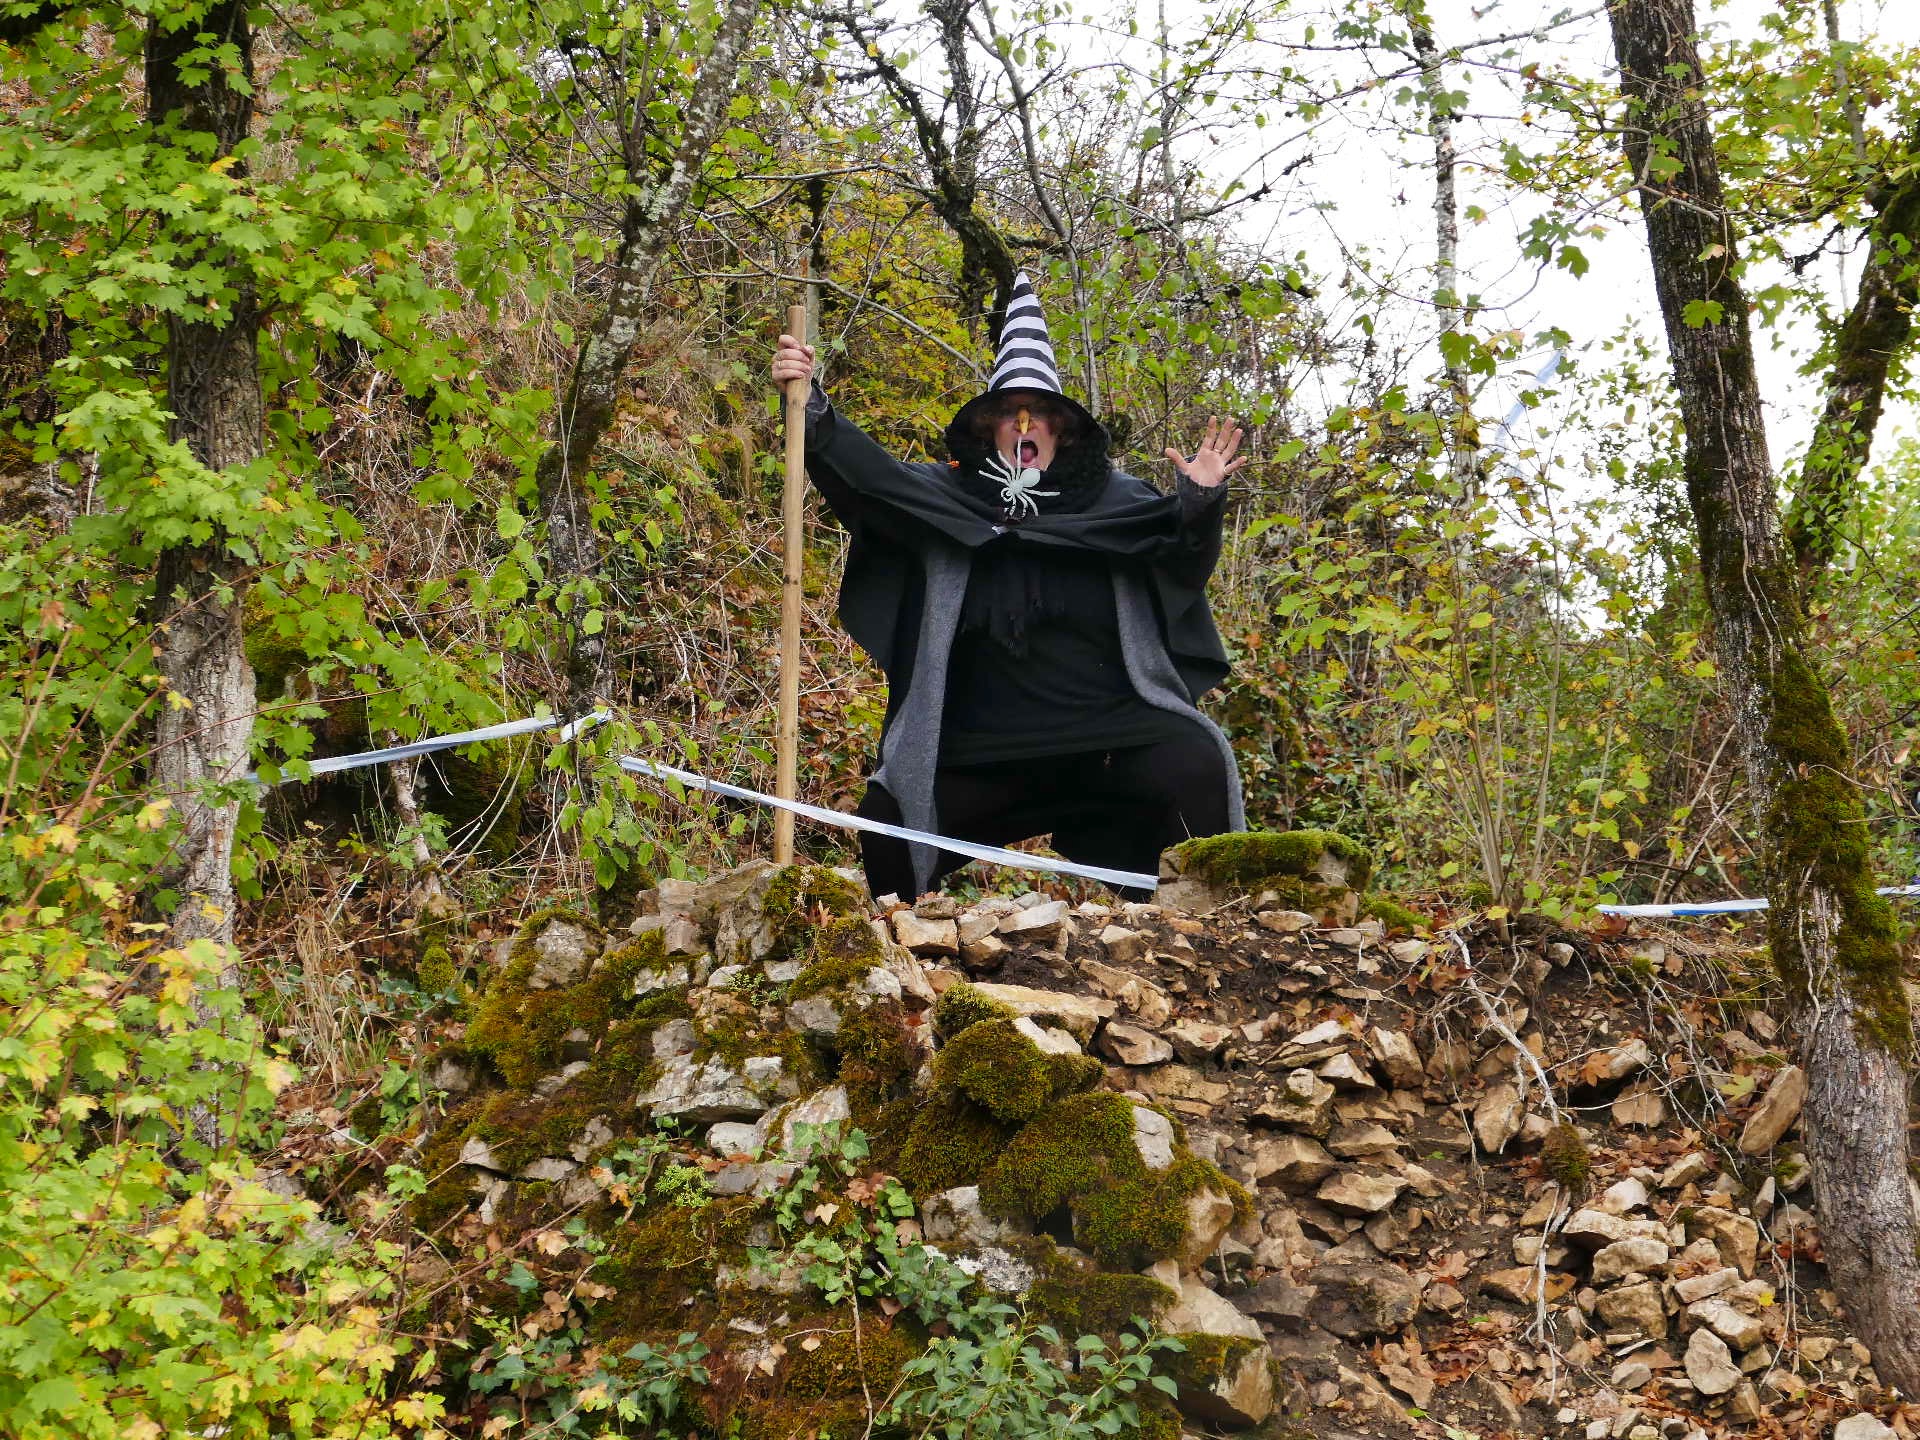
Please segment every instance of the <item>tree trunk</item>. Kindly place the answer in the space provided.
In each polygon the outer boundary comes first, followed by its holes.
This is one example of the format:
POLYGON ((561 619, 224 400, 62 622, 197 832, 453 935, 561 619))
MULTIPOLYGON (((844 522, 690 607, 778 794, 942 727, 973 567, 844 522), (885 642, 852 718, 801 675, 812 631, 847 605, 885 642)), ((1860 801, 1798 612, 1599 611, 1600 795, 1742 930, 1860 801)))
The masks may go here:
MULTIPOLYGON (((253 672, 245 656, 242 627, 245 569, 218 535, 205 543, 173 546, 159 557, 153 603, 160 671, 170 693, 157 721, 153 780, 156 791, 170 797, 182 824, 179 846, 158 883, 181 897, 169 920, 168 942, 176 946, 198 939, 232 941, 231 859, 239 803, 209 803, 205 787, 235 781, 246 769, 255 704, 253 672)), ((213 471, 251 463, 263 454, 263 404, 257 368, 258 313, 252 286, 235 270, 237 285, 215 319, 169 321, 166 370, 172 437, 185 442, 195 459, 213 471)), ((252 115, 251 35, 244 2, 219 0, 195 23, 168 30, 158 18, 151 22, 145 47, 150 121, 169 143, 205 144, 209 160, 228 155, 247 134, 252 115), (202 53, 213 44, 233 47, 240 60, 237 77, 202 53)))
POLYGON ((1780 533, 1745 301, 1706 112, 1691 0, 1617 0, 1610 15, 1628 111, 1623 142, 1639 191, 1686 435, 1685 471, 1718 656, 1732 700, 1750 788, 1760 811, 1771 955, 1789 997, 1810 1088, 1803 1115, 1829 1273, 1883 1381, 1920 1394, 1920 1259, 1908 1179, 1906 1058, 1914 1041, 1890 907, 1873 894, 1869 851, 1845 736, 1832 712, 1828 690, 1806 657, 1795 567, 1780 533))
MULTIPOLYGON (((621 241, 612 264, 606 304, 581 343, 556 418, 556 435, 536 467, 537 498, 544 524, 550 582, 561 586, 595 575, 600 565, 599 541, 591 522, 591 499, 583 484, 596 449, 615 418, 626 368, 644 327, 648 295, 674 226, 689 201, 708 153, 727 120, 741 53, 753 27, 759 0, 727 0, 710 46, 693 79, 680 138, 665 174, 643 195, 628 201, 623 214, 621 241)), ((587 596, 577 595, 570 619, 563 707, 568 714, 582 714, 594 704, 604 663, 604 630, 589 634, 584 624, 587 596)), ((638 130, 626 136, 626 172, 634 177, 647 173, 648 135, 638 130)))
MULTIPOLYGON (((1831 562, 1839 545, 1840 530, 1853 510, 1858 479, 1866 463, 1883 406, 1890 368, 1906 353, 1913 331, 1912 310, 1920 300, 1920 257, 1909 242, 1920 237, 1920 178, 1909 173, 1881 199, 1870 233, 1870 250, 1854 304, 1835 342, 1833 361, 1825 382, 1826 402, 1806 458, 1787 518, 1786 532, 1804 581, 1813 582, 1831 562)), ((1908 156, 1920 154, 1920 134, 1909 139, 1908 156)))

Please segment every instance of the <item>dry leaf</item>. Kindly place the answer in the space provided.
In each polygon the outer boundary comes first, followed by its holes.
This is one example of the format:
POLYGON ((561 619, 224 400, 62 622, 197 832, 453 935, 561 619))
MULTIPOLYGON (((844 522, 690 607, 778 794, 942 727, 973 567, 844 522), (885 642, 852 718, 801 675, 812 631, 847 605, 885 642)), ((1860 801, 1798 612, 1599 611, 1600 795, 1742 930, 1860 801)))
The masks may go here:
POLYGON ((558 1255, 568 1247, 570 1243, 564 1235, 552 1230, 543 1230, 533 1235, 533 1242, 536 1249, 542 1254, 550 1257, 558 1255))

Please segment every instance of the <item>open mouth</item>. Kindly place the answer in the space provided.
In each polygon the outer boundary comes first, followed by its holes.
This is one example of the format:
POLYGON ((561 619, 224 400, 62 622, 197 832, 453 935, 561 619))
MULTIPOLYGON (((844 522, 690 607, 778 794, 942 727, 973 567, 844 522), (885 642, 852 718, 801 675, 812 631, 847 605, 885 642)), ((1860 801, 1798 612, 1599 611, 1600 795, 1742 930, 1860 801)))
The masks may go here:
POLYGON ((1022 439, 1019 446, 1019 460, 1023 467, 1037 465, 1039 454, 1037 446, 1033 441, 1022 439))

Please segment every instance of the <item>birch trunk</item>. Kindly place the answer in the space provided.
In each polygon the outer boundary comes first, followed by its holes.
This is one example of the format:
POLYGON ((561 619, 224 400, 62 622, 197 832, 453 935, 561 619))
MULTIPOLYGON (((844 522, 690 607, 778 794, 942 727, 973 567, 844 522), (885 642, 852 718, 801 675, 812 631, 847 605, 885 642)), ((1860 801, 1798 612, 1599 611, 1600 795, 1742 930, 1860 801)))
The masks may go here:
MULTIPOLYGON (((158 884, 182 897, 168 920, 170 946, 205 938, 230 946, 233 932, 231 861, 239 803, 207 801, 205 787, 236 780, 246 769, 255 704, 253 672, 245 656, 242 627, 245 569, 217 536, 206 543, 171 547, 159 557, 153 606, 160 672, 170 693, 156 725, 153 788, 171 799, 181 824, 179 845, 158 884)), ((172 437, 185 442, 196 459, 213 471, 246 464, 263 454, 263 403, 257 367, 259 316, 251 284, 241 280, 217 320, 170 319, 166 359, 172 437)), ((226 156, 246 135, 252 118, 252 43, 247 7, 236 0, 219 0, 194 24, 169 31, 151 22, 145 52, 150 122, 211 136, 215 155, 226 156), (232 45, 240 57, 239 77, 194 57, 205 34, 232 45)))
POLYGON ((1827 688, 1807 658, 1794 563, 1781 536, 1744 296, 1706 111, 1691 0, 1618 0, 1610 15, 1628 110, 1623 143, 1638 186, 1686 435, 1685 471, 1718 657, 1735 710, 1736 733, 1761 822, 1771 955, 1789 998, 1809 1085, 1803 1118, 1829 1272, 1882 1381, 1920 1394, 1920 1259, 1908 1182, 1907 1071, 1913 1036, 1890 909, 1872 890, 1869 854, 1845 736, 1833 715, 1827 688))
MULTIPOLYGON (((596 448, 614 420, 628 363, 646 324, 648 298, 673 230, 691 197, 711 147, 726 123, 742 52, 751 33, 760 0, 726 0, 709 49, 699 64, 682 119, 683 131, 665 173, 644 194, 629 201, 623 212, 620 244, 611 265, 606 303, 581 342, 557 413, 555 435, 536 468, 537 496, 545 529, 549 580, 560 586, 592 577, 600 566, 599 540, 591 522, 591 497, 584 485, 596 448)), ((578 595, 570 622, 563 705, 569 714, 582 714, 593 705, 604 669, 604 632, 588 634, 583 624, 586 597, 578 595)), ((648 174, 648 135, 640 130, 625 137, 627 174, 648 174)))

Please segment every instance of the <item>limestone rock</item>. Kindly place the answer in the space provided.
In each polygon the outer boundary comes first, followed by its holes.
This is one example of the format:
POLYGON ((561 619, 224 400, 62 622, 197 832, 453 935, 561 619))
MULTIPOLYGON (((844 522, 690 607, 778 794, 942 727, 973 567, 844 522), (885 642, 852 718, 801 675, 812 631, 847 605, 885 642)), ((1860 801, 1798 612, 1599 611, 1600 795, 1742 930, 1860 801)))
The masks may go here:
POLYGON ((649 1038, 651 1051, 655 1059, 665 1061, 691 1055, 696 1046, 697 1037, 692 1021, 683 1016, 668 1021, 659 1026, 649 1038))
POLYGON ((458 1164, 494 1171, 501 1171, 505 1168, 499 1164, 494 1156, 490 1147, 486 1142, 477 1138, 469 1138, 464 1141, 458 1157, 458 1164))
POLYGON ((458 1095, 467 1093, 475 1082, 475 1075, 472 1067, 450 1056, 442 1056, 433 1063, 428 1076, 428 1085, 435 1090, 458 1095))
POLYGON ((1143 1164, 1150 1170, 1166 1170, 1174 1161, 1175 1132, 1171 1121, 1163 1114, 1146 1106, 1136 1104, 1133 1109, 1133 1139, 1143 1164))
POLYGON ((1629 1177, 1605 1188, 1597 1202, 1597 1208, 1612 1214, 1624 1216, 1646 1207, 1650 1198, 1644 1183, 1636 1178, 1629 1177))
POLYGON ((1137 931, 1131 930, 1118 925, 1110 924, 1102 929, 1098 938, 1110 962, 1121 963, 1138 961, 1144 958, 1148 949, 1146 937, 1137 931))
POLYGON ((531 1161, 519 1171, 516 1179, 532 1182, 558 1182, 566 1180, 579 1168, 577 1162, 557 1157, 540 1157, 531 1161))
MULTIPOLYGON (((1103 998, 1037 989, 1016 985, 981 983, 975 987, 981 994, 1009 1006, 1016 1015, 1052 1016, 1083 1044, 1089 1042, 1099 1025, 1114 1015, 1114 1002, 1103 998)), ((1051 902, 1062 905, 1064 914, 1064 902, 1051 902)))
POLYGON ((958 1268, 978 1279, 985 1288, 998 1294, 1019 1295, 1029 1291, 1038 1278, 1032 1267, 1008 1250, 995 1246, 981 1246, 970 1252, 949 1257, 958 1268))
POLYGON ((1728 1266, 1678 1280, 1673 1285, 1674 1294, 1683 1304, 1690 1305, 1735 1288, 1740 1282, 1738 1269, 1728 1266))
POLYGON ((1168 1028, 1164 1035, 1181 1059, 1189 1064, 1197 1064, 1217 1058, 1222 1054, 1233 1033, 1228 1027, 1187 1018, 1168 1028))
POLYGON ((1123 1022, 1114 1021, 1108 1023, 1100 1034, 1098 1045, 1101 1052, 1118 1064, 1137 1067, 1161 1064, 1171 1060, 1174 1054, 1173 1047, 1164 1039, 1148 1030, 1123 1022))
POLYGON ((1325 1181, 1316 1190, 1316 1197, 1329 1208, 1344 1214, 1370 1216, 1388 1209, 1409 1183, 1401 1176, 1357 1170, 1339 1172, 1325 1181))
POLYGON ((1143 1084, 1153 1095, 1171 1102, 1183 1102, 1204 1107, 1209 1111, 1225 1102, 1232 1094, 1232 1085, 1208 1079, 1192 1068, 1176 1063, 1169 1063, 1147 1073, 1143 1084))
POLYGON ((1398 1136, 1379 1123, 1365 1122, 1338 1126, 1327 1138, 1326 1147, 1333 1155, 1346 1160, 1371 1159, 1398 1153, 1398 1136))
POLYGON ((1373 1090, 1378 1088, 1377 1083, 1363 1063, 1351 1053, 1341 1053, 1326 1060, 1316 1067, 1315 1074, 1342 1090, 1373 1090))
POLYGON ((798 1127, 803 1124, 819 1127, 836 1124, 844 1125, 852 1117, 845 1087, 836 1085, 817 1092, 796 1103, 781 1116, 781 1138, 783 1151, 790 1154, 795 1153, 798 1137, 798 1127))
POLYGON ((632 993, 636 998, 643 997, 666 990, 688 986, 694 981, 693 967, 690 961, 682 959, 669 962, 653 969, 641 969, 635 974, 632 993))
POLYGON ((951 1241, 964 1246, 990 1245, 1015 1238, 1021 1233, 1019 1227, 987 1216, 981 1208, 978 1186, 964 1186, 937 1193, 927 1198, 921 1206, 920 1217, 925 1239, 931 1242, 951 1241))
POLYGON ((1862 1413, 1850 1416, 1838 1422, 1832 1433, 1832 1440, 1895 1440, 1897 1432, 1875 1416, 1862 1413))
POLYGON ((560 917, 548 919, 530 942, 533 961, 525 986, 534 991, 571 987, 588 977, 604 943, 598 932, 582 924, 560 917))
POLYGON ((1151 1028, 1166 1024, 1172 1014, 1172 1004, 1165 992, 1152 982, 1129 971, 1097 961, 1082 960, 1079 968, 1093 988, 1136 1017, 1142 1025, 1151 1028))
POLYGON ((1012 948, 1007 942, 996 934, 987 934, 976 940, 961 942, 961 956, 976 973, 998 969, 1012 948))
POLYGON ((1358 1042, 1355 1034, 1337 1020, 1329 1020, 1291 1037, 1273 1056, 1271 1062, 1276 1067, 1289 1068, 1314 1064, 1346 1051, 1358 1042))
POLYGON ((1368 1032, 1367 1043, 1370 1052, 1391 1084, 1397 1087, 1418 1088, 1424 1083, 1425 1073, 1423 1063, 1412 1038, 1404 1033, 1376 1026, 1368 1032))
POLYGON ((1699 1393, 1709 1396, 1724 1394, 1740 1383, 1743 1374, 1734 1363, 1726 1343, 1710 1329, 1704 1327, 1694 1331, 1685 1353, 1684 1366, 1688 1378, 1699 1393))
POLYGON ((1326 1135, 1332 1123, 1332 1104, 1335 1093, 1333 1085, 1321 1079, 1310 1070, 1302 1068, 1289 1073, 1278 1092, 1255 1108, 1252 1117, 1262 1123, 1318 1136, 1326 1135))
POLYGON ((765 1112, 769 1106, 748 1084, 746 1079, 717 1058, 701 1062, 685 1055, 667 1062, 655 1084, 637 1098, 637 1107, 650 1111, 656 1120, 673 1119, 694 1125, 726 1120, 750 1120, 765 1112))
POLYGON ((785 1021, 787 1028, 804 1035, 837 1035, 842 1022, 840 1010, 833 1000, 825 995, 811 995, 786 1006, 785 1021))
POLYGON ((1292 1189, 1303 1189, 1318 1183, 1338 1168, 1337 1161, 1319 1143, 1305 1135, 1293 1134, 1254 1142, 1252 1149, 1252 1177, 1256 1184, 1271 1180, 1292 1189))
POLYGON ((707 1131, 706 1142, 708 1148, 721 1157, 736 1155, 757 1156, 765 1144, 767 1136, 764 1118, 758 1123, 726 1121, 716 1123, 707 1131))
POLYGON ((1309 1311, 1310 1317, 1325 1330, 1350 1340, 1394 1333, 1411 1321, 1419 1307, 1422 1286, 1413 1277, 1391 1265, 1363 1263, 1359 1264, 1321 1264, 1310 1271, 1306 1281, 1318 1291, 1309 1311))
POLYGON ((1664 1338, 1668 1330, 1667 1319, 1658 1284, 1649 1281, 1619 1287, 1603 1292, 1595 1302, 1594 1316, 1604 1330, 1622 1330, 1656 1339, 1664 1338))
POLYGON ((1699 1301, 1689 1306, 1686 1313, 1692 1319, 1706 1326, 1735 1349, 1743 1352, 1752 1349, 1766 1337, 1767 1328, 1761 1320, 1738 1309, 1724 1298, 1717 1296, 1699 1301))
POLYGON ((1599 1209, 1589 1207, 1574 1212, 1566 1221, 1560 1233, 1568 1240, 1595 1250, 1629 1238, 1632 1231, 1630 1224, 1621 1217, 1599 1209))
POLYGON ((1772 1149, 1784 1136, 1798 1118, 1807 1093, 1807 1081, 1804 1071, 1798 1065, 1789 1065, 1779 1071, 1744 1126, 1738 1144, 1740 1150, 1747 1155, 1761 1155, 1772 1149))
POLYGON ((1159 1326, 1163 1333, 1212 1336, 1255 1343, 1228 1352, 1232 1358, 1221 1371, 1184 1372, 1176 1402, 1183 1413, 1218 1424, 1241 1427, 1258 1424, 1272 1413, 1274 1396, 1263 1333, 1257 1323, 1194 1277, 1168 1273, 1170 1267, 1161 1265, 1148 1272, 1177 1292, 1177 1301, 1160 1317, 1159 1326))
POLYGON ((1651 1237, 1628 1237, 1603 1247, 1594 1255, 1590 1279, 1596 1285, 1601 1285, 1636 1272, 1651 1274, 1665 1269, 1669 1256, 1668 1244, 1651 1237))
POLYGON ((1013 1028, 1044 1055, 1078 1055, 1083 1053, 1082 1048, 1069 1031, 1040 1021, 1030 1016, 1018 1016, 1013 1023, 1013 1028))
POLYGON ((1064 928, 1071 923, 1068 919, 1068 903, 1062 900, 1052 900, 1013 912, 1002 919, 997 928, 1000 934, 1010 940, 1049 943, 1059 938, 1064 928))
POLYGON ((894 936, 898 943, 917 955, 938 956, 954 956, 959 950, 958 927, 952 918, 924 918, 912 910, 900 910, 893 913, 890 920, 894 936))
POLYGON ((1678 1158, 1662 1172, 1657 1183, 1659 1188, 1665 1190, 1679 1189, 1710 1174, 1714 1168, 1713 1161, 1703 1152, 1693 1151, 1678 1158))
MULTIPOLYGON (((1520 1305, 1534 1306, 1542 1289, 1543 1273, 1534 1265, 1527 1264, 1489 1272, 1480 1278, 1481 1291, 1520 1305)), ((1550 1302, 1558 1299, 1574 1286, 1574 1278, 1562 1272, 1549 1270, 1544 1273, 1545 1298, 1550 1302)))
POLYGON ((716 1195, 733 1196, 750 1194, 763 1198, 776 1192, 788 1183, 798 1171, 798 1165, 790 1161, 763 1161, 724 1166, 709 1177, 708 1186, 716 1195))
POLYGON ((1220 1244, 1234 1220, 1233 1202, 1225 1195, 1209 1187, 1202 1187, 1188 1196, 1184 1204, 1185 1218, 1185 1233, 1177 1257, 1183 1269, 1197 1271, 1220 1244))
POLYGON ((1519 1132, 1525 1112, 1518 1090, 1510 1082, 1490 1086, 1475 1108, 1472 1121, 1474 1136, 1483 1150, 1493 1154, 1500 1154, 1519 1132))
POLYGON ((1254 920, 1263 928, 1278 934, 1293 934, 1318 926, 1317 916, 1302 911, 1269 909, 1258 911, 1254 920))
POLYGON ((1712 1240, 1722 1259, 1737 1268, 1743 1277, 1752 1275, 1757 1262, 1760 1236, 1758 1225, 1751 1218, 1705 1205, 1694 1208, 1687 1222, 1689 1236, 1704 1236, 1712 1240))

